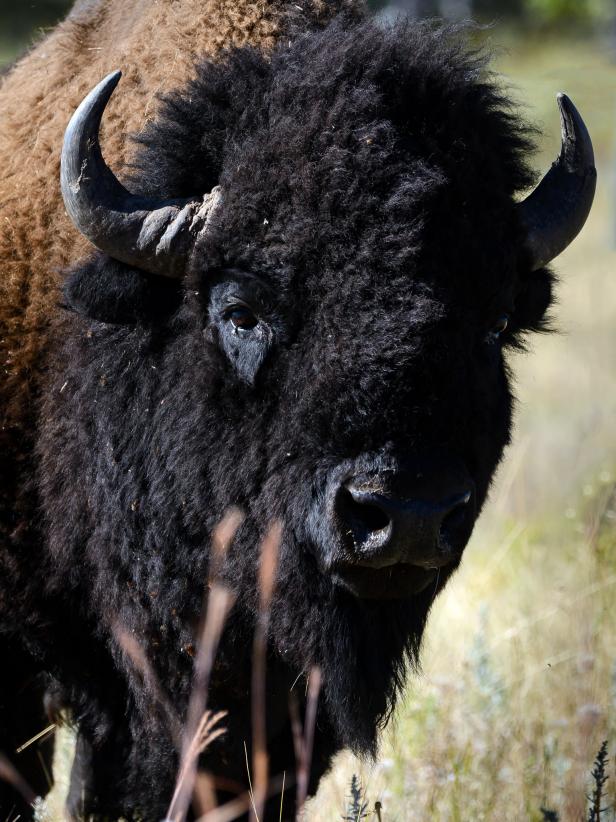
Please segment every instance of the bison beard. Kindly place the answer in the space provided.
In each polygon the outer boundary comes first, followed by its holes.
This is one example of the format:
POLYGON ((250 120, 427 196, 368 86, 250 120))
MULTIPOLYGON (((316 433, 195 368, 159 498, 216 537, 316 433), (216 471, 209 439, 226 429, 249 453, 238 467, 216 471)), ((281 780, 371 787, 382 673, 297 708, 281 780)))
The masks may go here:
MULTIPOLYGON (((414 668, 429 607, 459 562, 459 554, 418 593, 389 601, 361 599, 333 580, 332 534, 323 497, 331 479, 347 462, 374 474, 457 461, 469 479, 468 533, 509 437, 512 401, 503 349, 521 345, 524 333, 544 329, 553 276, 529 266, 514 196, 531 184, 529 132, 484 70, 484 61, 463 48, 460 32, 405 22, 387 30, 342 18, 321 32, 298 36, 268 58, 250 49, 231 51, 223 61, 201 63, 190 86, 166 97, 156 119, 142 136, 129 188, 151 197, 199 197, 219 183, 224 194, 212 230, 195 245, 185 280, 172 283, 96 253, 69 273, 64 289, 65 313, 55 321, 38 415, 37 480, 41 503, 41 597, 29 602, 49 640, 44 669, 55 678, 56 701, 71 710, 81 734, 72 790, 77 809, 85 792, 87 812, 153 819, 163 817, 178 761, 151 689, 116 642, 118 625, 138 639, 180 715, 184 714, 192 682, 192 652, 208 569, 209 535, 232 504, 247 516, 229 552, 223 573, 239 597, 223 636, 210 691, 210 706, 229 710, 228 733, 205 754, 203 765, 221 778, 245 785, 244 740, 250 745, 250 676, 259 542, 275 518, 285 525, 269 631, 267 712, 270 773, 294 770, 288 702, 293 683, 317 663, 324 673, 310 790, 342 746, 374 754, 377 731, 391 714, 409 665, 414 668), (231 326, 226 298, 237 292, 254 303, 261 330, 250 338, 231 326), (510 316, 507 333, 492 330, 504 311, 510 316)), ((290 793, 284 813, 294 813, 290 793)))

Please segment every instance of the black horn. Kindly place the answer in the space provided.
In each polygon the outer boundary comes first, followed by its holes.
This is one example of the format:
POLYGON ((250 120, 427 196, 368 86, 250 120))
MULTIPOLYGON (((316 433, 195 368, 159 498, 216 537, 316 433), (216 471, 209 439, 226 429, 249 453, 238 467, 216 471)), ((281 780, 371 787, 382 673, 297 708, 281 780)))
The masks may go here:
POLYGON ((591 210, 596 186, 596 173, 592 143, 583 119, 567 95, 560 93, 557 98, 560 111, 562 136, 560 155, 537 187, 518 207, 522 223, 526 231, 526 248, 530 258, 533 270, 543 267, 556 257, 571 243, 581 230, 591 210))
POLYGON ((66 210, 76 228, 99 249, 118 260, 151 273, 179 279, 184 273, 191 248, 197 235, 206 229, 220 196, 218 187, 201 199, 196 198, 157 200, 133 195, 120 183, 104 161, 99 142, 99 131, 102 117, 108 102, 121 77, 121 71, 109 75, 92 90, 76 110, 66 130, 61 159, 61 188, 66 210))

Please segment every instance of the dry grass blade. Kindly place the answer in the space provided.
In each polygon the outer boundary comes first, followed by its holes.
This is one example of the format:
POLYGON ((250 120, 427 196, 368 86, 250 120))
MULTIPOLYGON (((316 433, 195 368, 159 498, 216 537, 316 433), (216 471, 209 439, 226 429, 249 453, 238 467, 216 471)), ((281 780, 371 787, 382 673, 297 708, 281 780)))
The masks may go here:
POLYGON ((218 723, 227 715, 227 711, 220 711, 214 714, 210 711, 206 711, 198 728, 194 741, 193 748, 193 752, 197 755, 201 753, 217 738, 226 732, 226 729, 217 727, 218 723))
POLYGON ((297 696, 292 692, 290 692, 289 701, 289 711, 291 722, 292 733, 296 763, 300 763, 302 757, 303 743, 303 734, 299 711, 297 696))
POLYGON ((52 776, 41 752, 38 748, 36 752, 38 760, 45 777, 48 788, 48 790, 52 790, 54 784, 52 776))
POLYGON ((196 764, 199 757, 207 748, 210 744, 226 732, 225 728, 217 727, 219 722, 227 715, 226 711, 217 712, 205 711, 202 718, 183 758, 182 765, 177 781, 175 790, 167 816, 168 820, 180 820, 184 818, 177 815, 181 810, 178 806, 177 798, 182 795, 187 784, 191 778, 191 773, 194 767, 194 772, 190 786, 189 801, 192 794, 196 777, 196 764))
POLYGON ((217 799, 215 782, 211 774, 200 769, 197 773, 193 790, 193 806, 195 810, 195 814, 200 817, 211 811, 215 810, 218 804, 217 799))
POLYGON ((199 818, 198 822, 231 822, 239 817, 252 807, 252 799, 249 793, 245 793, 238 797, 211 811, 199 818))
POLYGON ((278 521, 273 524, 264 538, 261 548, 261 552, 259 572, 260 615, 268 615, 275 582, 279 551, 282 535, 282 523, 278 521))
POLYGON ((248 782, 249 787, 248 794, 250 800, 251 806, 251 810, 256 816, 256 811, 255 807, 253 787, 247 748, 245 739, 244 742, 244 748, 245 760, 248 782))
POLYGON ((146 687, 152 694, 155 701, 160 708, 175 744, 179 749, 181 742, 181 727, 178 717, 172 704, 161 688, 156 675, 143 649, 132 634, 125 630, 120 624, 117 623, 111 627, 115 638, 124 653, 130 660, 133 666, 140 674, 146 687))
POLYGON ((214 531, 212 538, 209 578, 210 583, 214 583, 220 578, 229 548, 244 518, 242 511, 237 508, 233 508, 228 511, 214 531))
MULTIPOLYGON (((196 822, 231 822, 239 817, 252 807, 252 797, 249 791, 224 804, 199 818, 196 822)), ((283 788, 285 779, 285 776, 273 778, 269 783, 267 797, 272 796, 283 788)))
POLYGON ((252 674, 252 719, 253 741, 253 771, 254 779, 253 802, 250 817, 257 822, 263 816, 268 786, 268 762, 266 736, 266 676, 267 634, 271 600, 274 587, 282 529, 281 523, 274 523, 263 540, 261 551, 259 573, 259 612, 254 636, 252 674))
POLYGON ((292 700, 290 704, 293 733, 297 763, 297 812, 300 812, 307 798, 308 792, 309 778, 319 695, 321 687, 322 675, 319 667, 315 666, 311 669, 308 682, 308 695, 304 730, 302 735, 297 707, 297 703, 292 700))
POLYGON ((233 509, 224 518, 213 534, 209 579, 206 592, 207 604, 204 609, 205 617, 202 621, 198 632, 193 687, 188 707, 178 779, 167 815, 174 822, 182 822, 185 818, 193 793, 197 772, 198 757, 201 752, 195 742, 200 736, 200 729, 205 719, 209 683, 220 639, 226 620, 235 600, 234 593, 219 580, 227 552, 243 519, 241 511, 233 509))
POLYGON ((8 759, 0 752, 0 778, 11 785, 23 798, 28 805, 33 805, 37 798, 37 796, 30 786, 8 759))
POLYGON ((285 786, 286 774, 286 770, 283 774, 283 779, 282 784, 280 801, 279 818, 279 822, 282 822, 282 818, 284 803, 285 786))
POLYGON ((56 723, 53 723, 29 739, 24 743, 16 749, 16 753, 21 753, 37 741, 41 740, 46 737, 56 729, 56 723))

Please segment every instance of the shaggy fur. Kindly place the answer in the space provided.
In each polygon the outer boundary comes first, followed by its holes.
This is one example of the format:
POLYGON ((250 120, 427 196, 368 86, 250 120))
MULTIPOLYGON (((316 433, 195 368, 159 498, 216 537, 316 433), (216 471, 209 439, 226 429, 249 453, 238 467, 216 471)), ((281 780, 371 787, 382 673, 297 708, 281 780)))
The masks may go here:
MULTIPOLYGON (((531 183, 529 134, 477 56, 463 48, 461 32, 408 23, 386 30, 344 17, 319 32, 297 33, 266 58, 260 49, 232 49, 222 60, 201 62, 188 85, 167 96, 155 118, 142 134, 130 185, 142 193, 185 197, 221 184, 224 195, 212 232, 195 247, 186 283, 169 285, 98 254, 71 270, 64 289, 65 312, 53 320, 38 401, 35 478, 41 508, 40 543, 32 543, 31 555, 1 554, 30 580, 23 586, 25 633, 79 724, 81 749, 92 773, 85 786, 89 811, 152 820, 163 817, 178 762, 154 694, 116 644, 114 629, 119 624, 137 638, 181 716, 190 692, 195 625, 201 612, 211 530, 232 504, 247 513, 223 572, 239 597, 223 639, 210 691, 211 706, 229 709, 229 731, 206 756, 203 765, 228 782, 245 785, 244 740, 250 745, 250 679, 259 541, 274 518, 284 525, 269 635, 267 720, 271 773, 294 770, 287 697, 292 685, 302 706, 305 674, 316 663, 323 673, 311 789, 341 746, 374 753, 377 731, 393 709, 408 663, 415 664, 429 606, 454 569, 443 570, 435 586, 412 598, 367 604, 335 585, 328 570, 335 539, 324 512, 326 489, 355 464, 370 465, 374 470, 455 457, 474 480, 478 511, 510 433, 512 400, 504 353, 528 331, 541 329, 551 293, 551 274, 528 271, 515 212, 514 196, 531 183), (230 294, 250 304, 259 319, 258 331, 234 334, 225 310, 230 294), (498 340, 490 331, 503 312, 512 317, 506 334, 498 340)), ((125 122, 107 118, 110 142, 121 138, 125 122)), ((15 631, 15 616, 0 608, 0 619, 15 631)), ((292 818, 293 802, 288 793, 284 818, 292 818)))
MULTIPOLYGON (((120 66, 124 72, 122 93, 111 104, 102 138, 105 154, 116 169, 121 169, 132 150, 127 137, 142 130, 156 110, 156 95, 181 85, 193 73, 196 55, 215 57, 222 49, 248 44, 266 51, 290 31, 324 24, 343 7, 354 7, 354 0, 166 0, 79 0, 66 20, 0 78, 0 413, 0 659, 10 659, 0 683, 0 749, 11 751, 43 726, 41 684, 34 688, 40 666, 20 662, 16 646, 51 660, 53 642, 46 628, 51 621, 68 627, 76 616, 72 604, 47 602, 44 615, 32 603, 42 601, 41 540, 36 524, 36 491, 31 481, 37 470, 31 455, 35 432, 34 410, 46 351, 56 345, 54 327, 59 309, 60 269, 86 254, 87 245, 72 227, 64 211, 59 187, 59 160, 63 134, 71 114, 87 92, 105 75, 120 66), (13 716, 29 717, 16 729, 13 716)), ((33 748, 18 761, 36 790, 44 791, 47 783, 33 748)), ((13 799, 0 783, 0 813, 11 810, 13 799)), ((65 634, 67 649, 73 640, 65 634)))

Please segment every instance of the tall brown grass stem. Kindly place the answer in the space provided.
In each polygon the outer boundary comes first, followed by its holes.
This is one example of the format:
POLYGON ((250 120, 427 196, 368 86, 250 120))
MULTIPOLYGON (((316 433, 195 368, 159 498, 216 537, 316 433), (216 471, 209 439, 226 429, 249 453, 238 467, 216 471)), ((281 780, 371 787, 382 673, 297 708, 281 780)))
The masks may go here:
POLYGON ((253 646, 251 699, 253 743, 252 755, 254 784, 253 791, 253 805, 250 815, 251 822, 257 822, 263 818, 268 787, 268 765, 266 727, 266 674, 267 640, 271 600, 274 587, 282 529, 281 523, 276 522, 271 527, 263 540, 261 547, 259 573, 259 611, 254 635, 253 646))
POLYGON ((310 766, 311 762, 318 703, 322 680, 321 669, 315 665, 310 672, 308 680, 306 712, 304 727, 302 731, 297 702, 293 695, 290 701, 290 710, 297 766, 297 791, 296 796, 297 814, 299 814, 305 803, 308 793, 310 766))
POLYGON ((216 725, 222 714, 213 715, 206 711, 209 683, 220 639, 229 613, 235 601, 235 594, 220 581, 220 575, 228 550, 243 519, 242 513, 236 509, 231 509, 216 528, 213 536, 209 577, 205 597, 207 603, 204 609, 205 617, 201 622, 198 632, 193 684, 183 736, 182 751, 178 778, 167 816, 173 822, 183 822, 188 811, 196 780, 198 759, 203 750, 223 732, 220 728, 215 731, 211 723, 216 716, 216 725), (208 739, 206 744, 203 740, 204 732, 208 739))
POLYGON ((21 775, 8 759, 7 757, 0 753, 0 778, 11 785, 23 798, 28 805, 33 805, 38 797, 25 779, 21 775))

